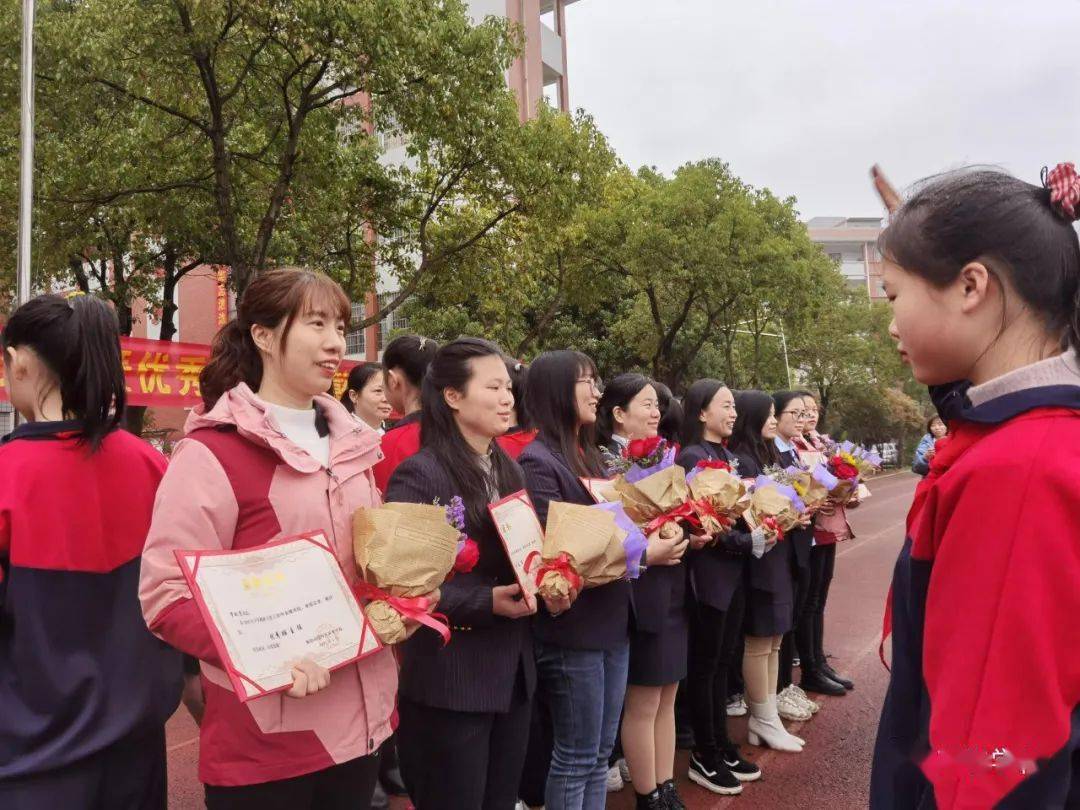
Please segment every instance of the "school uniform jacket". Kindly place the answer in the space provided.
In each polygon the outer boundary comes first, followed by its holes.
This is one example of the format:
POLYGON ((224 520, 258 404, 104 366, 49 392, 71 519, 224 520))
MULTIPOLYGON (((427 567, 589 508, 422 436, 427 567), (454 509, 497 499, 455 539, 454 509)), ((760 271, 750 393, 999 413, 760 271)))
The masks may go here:
POLYGON ((421 413, 417 411, 404 417, 393 427, 382 435, 381 444, 382 457, 374 466, 373 473, 376 486, 380 493, 385 493, 392 475, 400 463, 420 450, 420 425, 421 413))
POLYGON ((1080 366, 1073 351, 970 390, 965 403, 961 386, 938 390, 950 413, 950 436, 940 442, 927 478, 919 485, 907 523, 907 538, 896 564, 886 625, 892 632, 892 673, 877 737, 871 785, 871 808, 1059 808, 1080 806, 1080 564, 1080 487, 1080 366))
MULTIPOLYGON (((625 580, 619 580, 598 587, 583 589, 570 609, 556 617, 551 617, 541 599, 538 608, 534 631, 537 638, 544 642, 573 649, 610 650, 628 642, 629 630, 630 584, 625 580)), ((526 481, 526 487, 542 525, 546 525, 548 506, 552 500, 591 506, 595 502, 578 477, 570 468, 557 445, 542 434, 525 448, 519 459, 526 481)))
MULTIPOLYGON (((399 691, 402 698, 433 707, 465 712, 507 712, 515 700, 531 699, 536 679, 530 619, 513 620, 495 615, 492 610, 492 587, 516 584, 517 580, 490 515, 478 524, 466 516, 466 534, 479 545, 479 561, 470 573, 457 573, 441 587, 437 611, 446 615, 452 626, 452 637, 445 647, 436 632, 423 627, 398 648, 401 666, 399 691)), ((423 449, 406 460, 393 472, 386 495, 386 501, 446 505, 459 494, 442 464, 430 449, 423 449)))
MULTIPOLYGON (((727 610, 734 595, 742 585, 747 568, 747 558, 753 551, 753 539, 745 524, 740 521, 735 528, 719 537, 716 543, 700 550, 690 552, 689 559, 691 585, 694 598, 699 602, 718 610, 727 610)), ((689 473, 702 461, 715 460, 737 463, 736 457, 723 447, 721 453, 710 443, 703 441, 682 449, 675 461, 689 473)))
POLYGON ((179 703, 182 676, 180 654, 152 635, 143 620, 138 597, 140 563, 156 491, 166 468, 165 458, 147 443, 122 430, 107 434, 96 453, 78 442, 79 422, 24 423, 0 443, 0 780, 59 769, 92 755, 129 736, 160 729, 179 703))
MULTIPOLYGON (((794 564, 801 569, 808 569, 810 559, 810 550, 813 545, 814 533, 814 528, 812 524, 807 527, 786 532, 785 540, 788 544, 789 552, 793 557, 794 564)), ((786 468, 790 466, 800 466, 800 461, 795 451, 780 451, 781 467, 786 468)))

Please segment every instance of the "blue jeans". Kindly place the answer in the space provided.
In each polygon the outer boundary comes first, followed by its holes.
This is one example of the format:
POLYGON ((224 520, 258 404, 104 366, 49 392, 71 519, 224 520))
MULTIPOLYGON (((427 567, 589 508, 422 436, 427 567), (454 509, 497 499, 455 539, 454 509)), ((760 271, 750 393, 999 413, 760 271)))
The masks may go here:
POLYGON ((603 810, 606 802, 606 775, 618 728, 626 689, 629 657, 629 641, 610 651, 570 649, 541 642, 537 644, 537 662, 541 688, 545 690, 553 718, 554 745, 545 794, 545 810, 603 810))

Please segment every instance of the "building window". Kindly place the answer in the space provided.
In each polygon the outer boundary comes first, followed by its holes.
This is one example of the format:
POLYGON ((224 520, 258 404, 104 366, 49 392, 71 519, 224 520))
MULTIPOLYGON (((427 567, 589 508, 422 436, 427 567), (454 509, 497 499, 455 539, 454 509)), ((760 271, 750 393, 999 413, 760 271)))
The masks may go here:
POLYGON ((14 409, 9 402, 0 402, 0 436, 4 436, 14 430, 14 409))
POLYGON ((829 253, 829 258, 834 261, 838 262, 842 261, 843 257, 842 253, 829 253))
POLYGON ((554 32, 559 33, 557 6, 556 0, 547 0, 541 4, 540 22, 554 32))
MULTIPOLYGON (((346 333, 346 355, 358 355, 362 356, 366 355, 366 329, 357 329, 346 333)), ((351 306, 351 321, 353 324, 362 322, 366 315, 366 308, 364 303, 360 302, 353 302, 351 306)))
POLYGON ((563 108, 562 101, 562 93, 561 82, 557 81, 545 86, 543 90, 544 98, 549 105, 556 110, 560 110, 563 108))
MULTIPOLYGON (((410 323, 404 312, 406 301, 380 322, 378 350, 381 352, 389 342, 395 332, 405 331, 410 328, 410 323)), ((381 293, 378 298, 378 304, 380 308, 384 307, 397 295, 397 291, 381 293)))

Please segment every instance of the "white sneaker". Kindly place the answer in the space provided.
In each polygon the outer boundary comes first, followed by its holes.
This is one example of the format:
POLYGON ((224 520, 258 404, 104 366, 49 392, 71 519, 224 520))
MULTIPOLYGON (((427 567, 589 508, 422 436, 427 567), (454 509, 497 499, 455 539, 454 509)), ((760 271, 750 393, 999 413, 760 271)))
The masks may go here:
POLYGON ((625 758, 620 758, 616 764, 619 770, 622 780, 625 784, 629 784, 631 780, 628 764, 625 758))
POLYGON ((727 716, 732 717, 742 716, 746 715, 748 711, 748 707, 743 694, 736 694, 728 703, 726 709, 727 716))
POLYGON ((797 685, 793 683, 789 688, 796 699, 800 701, 812 714, 816 714, 821 708, 820 704, 809 698, 808 694, 797 685))
POLYGON ((780 717, 789 721, 807 721, 812 717, 812 713, 798 697, 790 691, 790 686, 777 695, 777 709, 780 717))
POLYGON ((624 782, 618 766, 611 766, 608 770, 606 780, 606 786, 607 792, 618 792, 624 789, 624 782))

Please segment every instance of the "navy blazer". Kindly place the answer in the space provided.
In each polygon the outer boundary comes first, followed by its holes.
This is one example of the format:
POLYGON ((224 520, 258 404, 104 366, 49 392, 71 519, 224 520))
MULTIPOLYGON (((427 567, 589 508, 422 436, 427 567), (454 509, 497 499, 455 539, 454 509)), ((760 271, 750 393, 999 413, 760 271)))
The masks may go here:
MULTIPOLYGON (((625 580, 619 580, 599 587, 583 589, 569 611, 552 618, 541 598, 535 623, 535 636, 543 642, 573 649, 610 650, 629 641, 629 624, 630 584, 625 580)), ((595 502, 576 474, 572 471, 561 452, 541 434, 525 448, 518 460, 525 475, 526 488, 542 524, 546 526, 548 506, 552 500, 591 506, 595 502)))
MULTIPOLYGON (((536 680, 530 619, 525 618, 514 620, 495 615, 492 610, 492 588, 518 582, 490 515, 478 524, 466 516, 466 534, 478 543, 479 562, 470 573, 457 573, 441 587, 437 611, 446 615, 452 627, 452 637, 445 647, 436 632, 423 627, 398 647, 401 666, 399 691, 402 697, 428 706, 466 712, 507 712, 515 698, 531 698, 536 680), (525 688, 524 694, 514 694, 520 678, 525 688)), ((458 493, 444 467, 431 450, 423 449, 401 463, 390 478, 385 501, 447 504, 458 493)))
MULTIPOLYGON (((813 544, 814 529, 812 524, 804 529, 796 529, 787 533, 785 540, 789 543, 794 563, 801 569, 809 569, 810 551, 813 544)), ((780 451, 781 466, 785 468, 789 466, 800 466, 797 453, 793 451, 780 451)))
MULTIPOLYGON (((715 544, 691 553, 689 559, 692 591, 695 599, 701 603, 718 610, 727 610, 734 595, 741 585, 748 568, 748 562, 753 549, 753 540, 747 526, 740 520, 731 531, 720 536, 715 544)), ((710 443, 704 441, 682 449, 675 461, 689 473, 701 461, 711 460, 736 461, 736 457, 724 448, 720 452, 710 443)))
MULTIPOLYGON (((752 589, 769 593, 776 605, 786 605, 789 612, 793 603, 791 559, 790 550, 780 547, 789 542, 786 534, 784 539, 760 558, 749 557, 749 584, 752 589)), ((739 475, 743 478, 755 478, 762 474, 762 468, 755 458, 747 453, 735 452, 734 456, 739 461, 739 475)))

